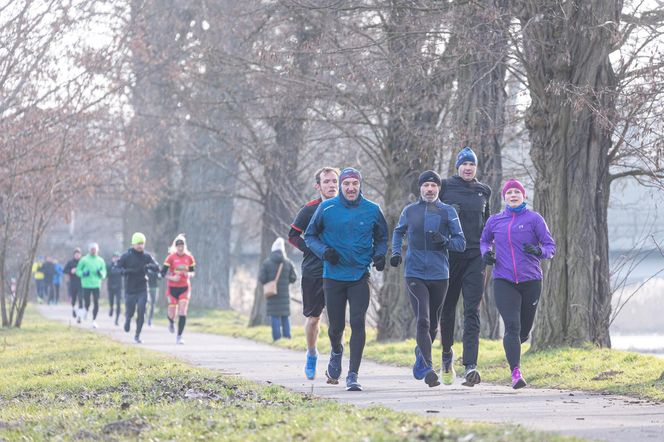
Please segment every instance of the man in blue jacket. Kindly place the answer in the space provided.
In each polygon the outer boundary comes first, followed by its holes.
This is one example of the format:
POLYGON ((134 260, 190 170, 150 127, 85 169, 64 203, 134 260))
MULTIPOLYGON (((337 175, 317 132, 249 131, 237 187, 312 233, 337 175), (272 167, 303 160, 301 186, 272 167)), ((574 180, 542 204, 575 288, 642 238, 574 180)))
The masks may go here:
POLYGON ((387 248, 387 224, 379 206, 362 196, 362 178, 360 172, 352 168, 346 168, 339 174, 340 192, 338 196, 321 202, 313 216, 305 232, 305 240, 307 247, 323 261, 323 288, 329 320, 329 336, 331 344, 331 353, 326 375, 330 384, 337 384, 341 374, 341 365, 343 350, 342 339, 345 326, 345 317, 346 305, 350 305, 350 321, 351 329, 349 371, 346 380, 347 391, 362 391, 357 379, 366 338, 365 329, 365 318, 369 303, 370 294, 368 277, 369 267, 372 262, 378 271, 384 271, 387 248))
POLYGON ((449 274, 449 264, 448 251, 464 252, 466 242, 455 208, 438 200, 441 178, 436 172, 429 170, 422 173, 419 177, 420 198, 417 202, 410 204, 403 209, 398 224, 393 231, 391 266, 398 267, 402 260, 402 245, 404 234, 408 234, 408 244, 405 267, 406 287, 417 321, 417 331, 415 352, 416 358, 413 368, 413 376, 419 380, 424 379, 429 388, 440 384, 438 376, 432 366, 432 343, 435 339, 448 286, 449 274))

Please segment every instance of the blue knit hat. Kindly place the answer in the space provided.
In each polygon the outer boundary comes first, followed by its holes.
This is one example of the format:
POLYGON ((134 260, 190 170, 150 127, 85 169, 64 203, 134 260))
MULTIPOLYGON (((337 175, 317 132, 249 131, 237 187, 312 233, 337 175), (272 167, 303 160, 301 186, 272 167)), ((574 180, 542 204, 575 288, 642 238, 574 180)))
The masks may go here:
POLYGON ((351 177, 357 179, 361 182, 362 182, 362 178, 361 173, 357 170, 351 167, 347 167, 342 170, 339 179, 340 186, 342 182, 346 179, 351 177))
POLYGON ((471 162, 477 166, 478 161, 476 155, 470 147, 466 146, 458 153, 455 166, 457 170, 460 166, 460 165, 467 161, 471 162))

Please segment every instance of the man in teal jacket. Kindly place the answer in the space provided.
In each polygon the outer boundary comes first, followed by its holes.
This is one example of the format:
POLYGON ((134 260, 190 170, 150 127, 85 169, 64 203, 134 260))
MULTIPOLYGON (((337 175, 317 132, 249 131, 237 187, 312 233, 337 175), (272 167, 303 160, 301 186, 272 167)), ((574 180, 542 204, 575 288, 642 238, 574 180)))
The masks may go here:
POLYGON ((328 332, 332 349, 326 375, 330 384, 337 384, 341 373, 341 362, 343 351, 342 339, 345 326, 345 317, 346 305, 350 305, 350 321, 351 329, 349 371, 346 380, 347 391, 362 391, 357 378, 366 338, 365 329, 365 319, 370 297, 368 276, 369 268, 372 262, 378 271, 383 271, 385 266, 385 255, 387 251, 387 224, 380 208, 377 204, 364 198, 362 194, 362 178, 360 172, 352 168, 345 168, 339 177, 340 191, 338 196, 321 202, 313 216, 305 232, 305 243, 323 262, 323 285, 329 321, 329 328, 328 332))
POLYGON ((107 277, 105 261, 98 255, 99 247, 97 243, 91 243, 89 247, 89 253, 79 260, 76 270, 76 274, 80 277, 83 294, 85 309, 85 320, 89 310, 91 295, 93 300, 93 316, 92 327, 97 328, 96 318, 99 308, 99 303, 100 289, 103 279, 107 277))

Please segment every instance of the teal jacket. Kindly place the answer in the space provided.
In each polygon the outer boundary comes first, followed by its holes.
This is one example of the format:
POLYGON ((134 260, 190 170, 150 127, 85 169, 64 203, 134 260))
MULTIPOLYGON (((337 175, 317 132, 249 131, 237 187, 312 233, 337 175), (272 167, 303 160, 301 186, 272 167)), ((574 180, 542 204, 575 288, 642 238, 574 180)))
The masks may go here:
POLYGON ((77 275, 81 280, 81 286, 85 289, 94 289, 101 288, 102 280, 106 278, 107 274, 106 269, 106 265, 104 259, 99 256, 95 256, 88 254, 79 260, 76 270, 77 275))

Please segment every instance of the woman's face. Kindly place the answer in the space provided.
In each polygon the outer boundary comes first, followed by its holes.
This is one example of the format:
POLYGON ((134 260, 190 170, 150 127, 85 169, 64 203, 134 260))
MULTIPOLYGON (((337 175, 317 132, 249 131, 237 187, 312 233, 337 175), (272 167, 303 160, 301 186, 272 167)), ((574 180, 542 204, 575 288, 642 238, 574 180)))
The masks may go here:
POLYGON ((184 253, 184 244, 181 243, 176 245, 176 249, 177 253, 181 255, 182 254, 184 253))
POLYGON ((505 194, 505 198, 506 204, 510 207, 515 208, 519 206, 524 202, 525 198, 522 192, 517 188, 509 188, 505 194))

